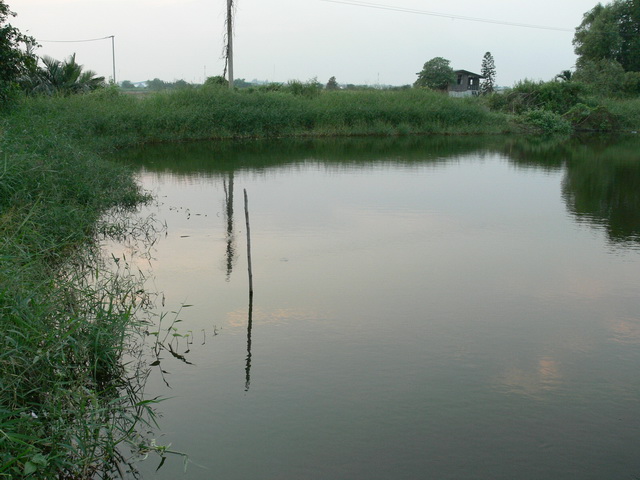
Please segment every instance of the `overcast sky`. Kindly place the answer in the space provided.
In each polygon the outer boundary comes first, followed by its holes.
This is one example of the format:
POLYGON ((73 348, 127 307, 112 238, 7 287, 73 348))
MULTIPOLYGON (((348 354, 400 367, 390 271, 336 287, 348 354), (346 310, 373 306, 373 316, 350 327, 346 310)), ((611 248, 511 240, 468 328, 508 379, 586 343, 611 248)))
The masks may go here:
MULTIPOLYGON (((450 60, 453 68, 480 72, 483 54, 490 50, 495 60, 498 85, 509 86, 522 79, 549 80, 562 70, 573 67, 576 59, 572 44, 573 32, 585 13, 597 4, 597 0, 458 0, 454 2, 422 0, 236 0, 234 73, 236 78, 285 82, 294 79, 305 81, 314 77, 323 84, 333 75, 339 83, 401 85, 413 83, 425 62, 437 55, 450 60), (466 20, 461 17, 502 22, 506 24, 466 20), (514 24, 550 27, 554 29, 531 28, 514 24)), ((55 43, 50 41, 81 40, 115 36, 116 79, 136 81, 158 78, 166 81, 183 80, 201 83, 205 76, 221 75, 224 67, 222 56, 226 0, 4 0, 18 15, 11 23, 40 41, 39 54, 62 59, 75 52, 78 63, 108 78, 112 77, 112 39, 81 43, 55 43)))

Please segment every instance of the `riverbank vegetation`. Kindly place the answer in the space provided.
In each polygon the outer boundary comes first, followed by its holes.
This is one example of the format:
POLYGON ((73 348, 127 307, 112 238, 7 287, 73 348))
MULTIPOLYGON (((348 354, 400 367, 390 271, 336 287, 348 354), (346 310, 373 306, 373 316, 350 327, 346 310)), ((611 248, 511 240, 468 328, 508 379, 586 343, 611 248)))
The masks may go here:
POLYGON ((144 372, 131 365, 125 367, 123 355, 133 346, 135 332, 142 327, 134 317, 145 299, 137 279, 121 265, 117 270, 102 263, 97 241, 109 234, 128 232, 123 214, 146 199, 128 172, 105 161, 80 145, 55 126, 55 119, 41 119, 32 125, 22 115, 4 115, 0 118, 0 478, 70 479, 90 478, 98 472, 112 472, 123 460, 119 446, 136 439, 136 425, 153 414, 137 386, 144 372))

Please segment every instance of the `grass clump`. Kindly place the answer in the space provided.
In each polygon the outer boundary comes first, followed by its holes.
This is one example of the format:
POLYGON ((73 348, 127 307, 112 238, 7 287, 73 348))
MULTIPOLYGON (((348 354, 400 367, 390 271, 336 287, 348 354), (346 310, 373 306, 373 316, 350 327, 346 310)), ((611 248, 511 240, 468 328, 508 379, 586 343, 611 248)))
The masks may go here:
POLYGON ((122 464, 121 443, 135 439, 136 424, 152 419, 153 413, 140 392, 142 370, 124 368, 123 355, 131 346, 127 339, 142 326, 134 321, 141 304, 141 290, 133 276, 104 268, 97 250, 97 239, 110 226, 99 219, 109 210, 115 219, 146 199, 128 172, 99 158, 76 141, 58 124, 60 112, 32 117, 30 107, 2 115, 0 123, 0 478, 69 479, 106 478, 122 464))

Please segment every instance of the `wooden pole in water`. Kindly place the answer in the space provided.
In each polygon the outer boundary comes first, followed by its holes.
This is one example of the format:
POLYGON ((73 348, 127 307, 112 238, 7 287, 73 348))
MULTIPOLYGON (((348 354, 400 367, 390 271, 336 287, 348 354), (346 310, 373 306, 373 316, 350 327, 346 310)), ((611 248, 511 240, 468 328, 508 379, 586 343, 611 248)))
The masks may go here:
POLYGON ((247 338, 247 352, 245 372, 245 391, 248 391, 250 387, 251 352, 251 339, 252 321, 253 299, 253 291, 252 270, 251 255, 250 232, 247 191, 244 188, 244 200, 246 225, 247 247, 248 274, 249 282, 249 304, 248 315, 247 338))

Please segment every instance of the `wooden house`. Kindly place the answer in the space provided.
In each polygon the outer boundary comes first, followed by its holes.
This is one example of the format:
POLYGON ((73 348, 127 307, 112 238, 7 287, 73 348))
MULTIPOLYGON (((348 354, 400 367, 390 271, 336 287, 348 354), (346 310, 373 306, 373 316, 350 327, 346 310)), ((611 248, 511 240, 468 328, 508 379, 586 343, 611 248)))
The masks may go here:
POLYGON ((482 75, 465 70, 455 70, 454 73, 456 78, 455 82, 449 85, 448 91, 450 96, 462 97, 466 96, 479 95, 480 91, 480 80, 484 78, 482 75))

